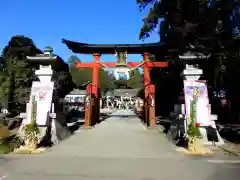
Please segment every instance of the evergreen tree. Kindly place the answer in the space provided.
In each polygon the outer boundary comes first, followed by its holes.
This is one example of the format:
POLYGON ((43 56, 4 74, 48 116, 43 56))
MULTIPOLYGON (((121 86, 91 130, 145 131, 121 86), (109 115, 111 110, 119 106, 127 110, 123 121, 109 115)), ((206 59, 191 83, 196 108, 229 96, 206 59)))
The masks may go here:
POLYGON ((74 67, 75 63, 80 62, 82 61, 75 55, 73 55, 69 57, 68 60, 68 64, 70 67, 74 67))
POLYGON ((31 56, 35 55, 41 51, 35 47, 33 41, 29 38, 22 36, 13 36, 6 47, 4 48, 2 56, 4 61, 3 63, 6 70, 3 72, 3 79, 1 87, 1 92, 2 98, 1 96, 2 105, 9 109, 9 111, 13 113, 13 115, 24 111, 26 102, 29 98, 29 95, 32 82, 34 78, 34 72, 37 66, 30 63, 26 60, 26 56, 31 56))
MULTIPOLYGON (((17 115, 21 112, 25 112, 26 108, 26 102, 28 102, 32 84, 32 81, 36 80, 35 71, 38 67, 38 65, 29 62, 26 58, 28 56, 37 56, 35 55, 43 53, 36 47, 31 39, 23 36, 15 36, 11 38, 8 44, 4 49, 2 55, 3 62, 1 61, 2 66, 1 70, 0 85, 0 95, 1 105, 9 110, 13 115, 17 115)), ((62 98, 72 90, 74 86, 69 70, 69 66, 58 56, 57 59, 52 65, 53 72, 53 80, 55 81, 54 100, 62 98)))
POLYGON ((139 89, 137 88, 143 88, 143 77, 140 73, 138 69, 134 69, 131 73, 132 73, 130 78, 127 82, 127 86, 133 89, 135 88, 139 89))
MULTIPOLYGON (((208 85, 217 88, 222 87, 227 88, 230 95, 231 105, 235 104, 236 110, 234 111, 238 112, 239 102, 240 97, 238 92, 240 85, 234 78, 239 76, 239 71, 236 71, 239 58, 239 40, 238 38, 240 33, 239 28, 239 1, 223 0, 213 0, 209 1, 203 0, 175 0, 171 1, 167 0, 136 0, 141 10, 150 7, 147 15, 143 20, 143 25, 140 31, 139 38, 142 39, 149 37, 152 31, 158 28, 161 41, 167 43, 170 47, 174 47, 175 52, 171 53, 167 52, 162 53, 160 49, 156 56, 156 60, 160 60, 162 57, 171 56, 167 59, 170 67, 160 73, 156 73, 152 72, 153 81, 160 85, 161 89, 166 89, 166 92, 170 92, 170 88, 181 91, 182 82, 180 76, 180 72, 184 69, 178 62, 178 55, 187 50, 190 44, 198 49, 201 48, 203 52, 206 51, 212 56, 207 63, 201 63, 200 66, 204 72, 204 79, 208 80, 208 85), (165 87, 167 81, 169 88, 165 87)), ((180 94, 175 91, 174 94, 180 94)))
POLYGON ((55 87, 54 96, 55 99, 63 98, 71 91, 76 87, 76 84, 73 82, 71 72, 70 74, 70 69, 69 65, 65 62, 64 61, 61 57, 57 56, 56 62, 52 65, 53 73, 53 79, 55 83, 55 87))
POLYGON ((143 86, 143 76, 140 72, 139 69, 135 69, 129 72, 130 74, 130 79, 128 80, 124 79, 114 80, 115 87, 118 88, 124 88, 128 89, 143 88, 144 84, 143 86))
MULTIPOLYGON (((92 69, 90 68, 76 68, 74 65, 71 69, 71 73, 73 81, 76 85, 77 87, 82 88, 83 88, 82 86, 89 81, 91 82, 92 80, 92 69)), ((100 69, 99 76, 99 85, 101 92, 103 92, 109 89, 113 89, 114 88, 114 84, 111 80, 110 76, 107 71, 105 71, 102 69, 100 69)))
POLYGON ((70 73, 71 73, 73 81, 76 85, 77 87, 81 87, 84 84, 89 81, 91 81, 92 71, 90 68, 82 68, 84 69, 77 68, 74 66, 72 67, 71 68, 70 73))

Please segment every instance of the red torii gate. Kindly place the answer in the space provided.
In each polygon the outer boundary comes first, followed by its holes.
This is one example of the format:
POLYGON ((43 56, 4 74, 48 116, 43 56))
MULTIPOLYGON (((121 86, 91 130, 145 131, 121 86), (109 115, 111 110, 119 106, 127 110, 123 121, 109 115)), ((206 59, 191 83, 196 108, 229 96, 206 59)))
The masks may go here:
POLYGON ((95 123, 99 121, 99 114, 100 109, 99 105, 100 100, 99 91, 99 74, 100 68, 105 67, 113 68, 114 67, 133 67, 131 68, 143 67, 144 73, 144 120, 150 128, 155 128, 156 125, 155 120, 155 86, 151 82, 149 69, 155 67, 168 67, 168 62, 152 62, 149 60, 149 56, 148 52, 156 51, 158 48, 164 45, 160 43, 142 44, 115 44, 111 45, 103 44, 102 45, 81 43, 70 41, 63 39, 63 43, 64 43, 75 53, 88 54, 92 54, 94 58, 94 61, 89 63, 83 62, 76 63, 76 68, 92 68, 92 83, 87 86, 87 92, 85 118, 85 127, 88 128, 95 124, 95 123), (123 55, 126 51, 130 54, 142 54, 143 58, 142 62, 128 62, 124 61, 123 55), (100 58, 101 54, 113 54, 117 52, 118 54, 118 62, 100 62, 100 58))

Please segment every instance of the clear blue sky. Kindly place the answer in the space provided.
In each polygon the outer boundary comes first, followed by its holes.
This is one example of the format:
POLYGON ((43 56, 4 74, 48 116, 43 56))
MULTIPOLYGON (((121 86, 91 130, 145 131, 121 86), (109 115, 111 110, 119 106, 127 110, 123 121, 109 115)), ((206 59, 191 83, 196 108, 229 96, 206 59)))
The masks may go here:
MULTIPOLYGON (((37 47, 41 49, 48 45, 54 48, 54 52, 59 55, 65 60, 71 55, 73 54, 65 45, 61 43, 61 38, 88 43, 136 43, 155 42, 159 40, 157 33, 153 33, 152 37, 143 42, 138 39, 139 30, 142 24, 142 19, 146 14, 146 12, 140 12, 135 0, 75 0, 43 0, 39 1, 29 0, 5 0, 1 2, 0 10, 1 14, 0 49, 2 49, 8 42, 13 35, 24 35, 32 38, 37 47)), ((84 55, 77 55, 83 61, 90 61, 93 57, 84 55)), ((115 61, 114 56, 103 56, 101 61, 115 61)), ((134 61, 140 61, 140 56, 133 55, 129 57, 129 60, 134 61)))

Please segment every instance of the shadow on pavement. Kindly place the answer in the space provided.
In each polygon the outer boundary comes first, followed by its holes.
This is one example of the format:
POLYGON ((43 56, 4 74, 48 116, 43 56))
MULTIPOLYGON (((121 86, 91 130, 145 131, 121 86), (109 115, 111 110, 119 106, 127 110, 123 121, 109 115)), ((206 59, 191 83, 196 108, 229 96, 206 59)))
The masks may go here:
POLYGON ((110 115, 111 117, 124 118, 134 118, 139 116, 136 115, 110 115))
POLYGON ((172 122, 170 118, 168 117, 157 117, 156 120, 156 124, 162 127, 163 129, 163 133, 168 134, 168 132, 169 132, 172 125, 172 122))
MULTIPOLYGON (((77 118, 73 118, 69 121, 67 121, 68 123, 68 128, 71 133, 74 134, 74 132, 78 130, 82 127, 84 126, 84 112, 82 116, 77 118)), ((106 113, 100 113, 100 117, 99 122, 98 121, 95 125, 99 124, 104 121, 111 116, 112 115, 110 115, 106 113)))
POLYGON ((69 125, 68 128, 72 135, 75 131, 76 131, 85 124, 83 123, 85 122, 73 122, 74 124, 73 125, 69 125))

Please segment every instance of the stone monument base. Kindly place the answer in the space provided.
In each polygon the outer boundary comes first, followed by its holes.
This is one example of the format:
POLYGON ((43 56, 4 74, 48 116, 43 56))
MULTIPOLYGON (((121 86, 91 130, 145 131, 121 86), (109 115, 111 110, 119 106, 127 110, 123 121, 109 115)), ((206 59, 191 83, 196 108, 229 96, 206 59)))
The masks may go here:
POLYGON ((213 156, 214 154, 214 152, 210 149, 208 147, 204 146, 201 139, 196 139, 196 141, 192 143, 188 143, 188 149, 182 147, 178 147, 176 150, 176 151, 186 153, 184 154, 199 156, 213 156))
POLYGON ((218 131, 218 130, 215 129, 213 133, 214 133, 213 136, 217 136, 213 139, 217 138, 216 139, 215 141, 210 140, 208 136, 208 132, 207 127, 200 127, 199 129, 202 137, 201 138, 203 144, 206 145, 215 145, 220 146, 224 144, 225 144, 224 140, 223 140, 218 131))
POLYGON ((51 142, 54 144, 58 144, 59 142, 60 141, 65 139, 71 136, 71 132, 70 131, 67 127, 68 126, 64 126, 55 119, 53 119, 51 125, 51 142))
MULTIPOLYGON (((63 140, 69 137, 71 134, 70 130, 65 126, 60 123, 55 119, 52 119, 51 122, 52 123, 48 126, 38 126, 38 127, 40 134, 39 142, 38 142, 40 147, 48 147, 52 145, 60 143, 59 142, 59 141, 63 140)), ((21 138, 19 139, 24 139, 24 133, 22 130, 24 126, 22 123, 21 127, 20 127, 17 135, 21 138)))
POLYGON ((19 148, 15 149, 13 153, 20 154, 40 154, 45 152, 49 150, 49 148, 39 148, 35 149, 29 148, 22 146, 19 148))

